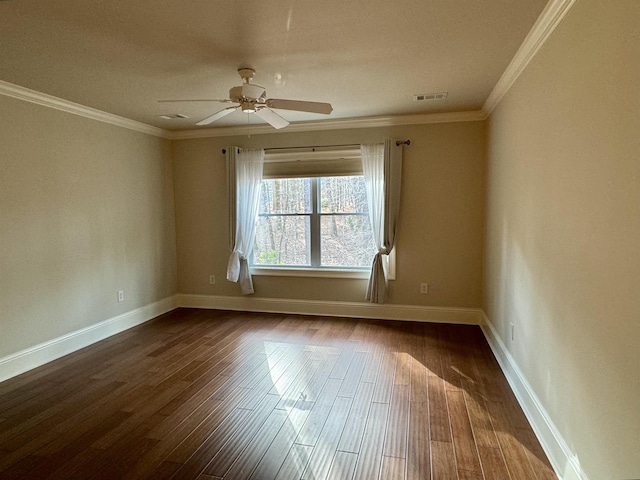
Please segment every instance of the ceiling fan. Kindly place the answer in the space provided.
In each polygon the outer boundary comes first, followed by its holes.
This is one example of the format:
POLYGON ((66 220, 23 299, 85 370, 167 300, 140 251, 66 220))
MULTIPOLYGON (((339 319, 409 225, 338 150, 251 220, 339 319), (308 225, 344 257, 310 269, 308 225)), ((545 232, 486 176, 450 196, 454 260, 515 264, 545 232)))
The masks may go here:
POLYGON ((243 112, 248 114, 253 113, 264 120, 276 129, 280 129, 289 125, 288 121, 271 109, 279 109, 324 114, 330 114, 334 108, 328 103, 266 98, 266 88, 250 83, 256 71, 251 68, 241 68, 237 71, 244 82, 241 86, 232 87, 229 91, 229 99, 176 100, 160 100, 160 102, 210 102, 237 103, 238 105, 228 107, 215 113, 196 123, 199 126, 208 125, 221 118, 239 109, 243 112))

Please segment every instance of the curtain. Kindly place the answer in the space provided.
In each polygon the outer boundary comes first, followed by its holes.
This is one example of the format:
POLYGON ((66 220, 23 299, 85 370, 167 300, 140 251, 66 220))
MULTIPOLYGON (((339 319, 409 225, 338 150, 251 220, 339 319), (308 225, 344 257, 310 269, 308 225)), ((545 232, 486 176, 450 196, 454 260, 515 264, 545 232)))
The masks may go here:
POLYGON ((258 213, 260 189, 262 178, 264 159, 264 150, 239 149, 232 146, 228 159, 228 169, 230 193, 232 193, 235 185, 235 198, 230 199, 230 223, 235 217, 235 225, 231 225, 233 250, 230 255, 227 270, 227 280, 240 284, 242 294, 254 294, 253 284, 248 265, 248 257, 252 250, 255 239, 256 221, 258 213))
POLYGON ((374 257, 365 299, 372 303, 383 303, 387 300, 388 288, 388 281, 385 261, 382 255, 389 255, 395 244, 396 225, 399 211, 402 164, 402 146, 397 146, 394 140, 387 139, 384 144, 361 145, 361 150, 363 169, 365 180, 370 219, 375 243, 378 251, 374 257))

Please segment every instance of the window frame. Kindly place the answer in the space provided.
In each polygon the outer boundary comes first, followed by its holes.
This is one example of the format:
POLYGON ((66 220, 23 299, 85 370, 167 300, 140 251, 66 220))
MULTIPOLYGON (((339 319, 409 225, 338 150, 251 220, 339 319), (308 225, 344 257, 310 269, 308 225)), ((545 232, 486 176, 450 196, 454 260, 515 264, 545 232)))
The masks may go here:
MULTIPOLYGON (((310 255, 311 265, 300 266, 288 265, 253 265, 253 250, 251 254, 249 267, 252 275, 265 276, 337 278, 356 279, 369 279, 372 266, 358 267, 320 266, 321 244, 321 220, 323 216, 368 215, 364 213, 321 213, 319 188, 320 178, 339 176, 362 176, 360 148, 356 149, 323 149, 315 148, 302 151, 297 149, 285 150, 276 153, 266 152, 265 157, 265 175, 262 179, 291 178, 311 178, 311 213, 277 214, 258 214, 262 216, 308 216, 310 223, 310 255)), ((388 256, 384 256, 389 280, 396 280, 396 250, 395 246, 388 256)))

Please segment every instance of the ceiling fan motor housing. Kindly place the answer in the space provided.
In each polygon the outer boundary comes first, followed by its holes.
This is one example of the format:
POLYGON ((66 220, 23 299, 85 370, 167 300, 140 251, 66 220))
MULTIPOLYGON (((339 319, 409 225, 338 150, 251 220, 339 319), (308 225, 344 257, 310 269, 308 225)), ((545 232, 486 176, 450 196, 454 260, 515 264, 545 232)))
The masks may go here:
POLYGON ((229 90, 229 97, 232 101, 240 103, 243 101, 264 102, 265 98, 266 92, 264 88, 256 85, 250 84, 244 84, 241 86, 234 87, 229 90))

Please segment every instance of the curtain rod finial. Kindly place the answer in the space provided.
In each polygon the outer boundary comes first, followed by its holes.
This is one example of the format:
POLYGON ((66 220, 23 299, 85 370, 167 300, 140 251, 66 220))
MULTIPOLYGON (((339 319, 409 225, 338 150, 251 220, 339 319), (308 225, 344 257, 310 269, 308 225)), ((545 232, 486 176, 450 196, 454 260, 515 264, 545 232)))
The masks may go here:
POLYGON ((403 145, 403 144, 408 146, 411 143, 410 140, 406 140, 404 141, 396 141, 396 146, 398 146, 403 145))

